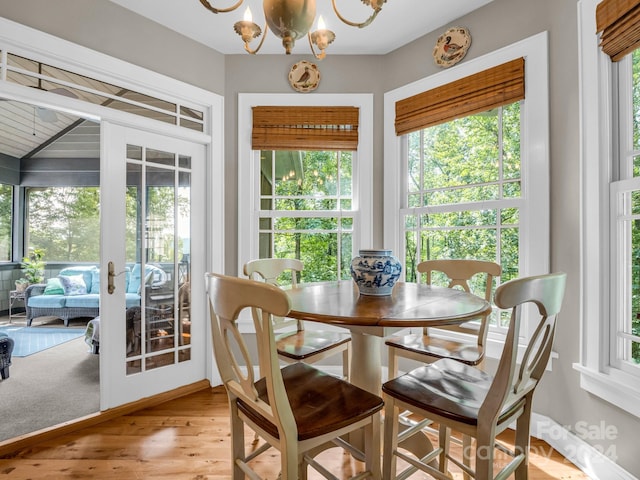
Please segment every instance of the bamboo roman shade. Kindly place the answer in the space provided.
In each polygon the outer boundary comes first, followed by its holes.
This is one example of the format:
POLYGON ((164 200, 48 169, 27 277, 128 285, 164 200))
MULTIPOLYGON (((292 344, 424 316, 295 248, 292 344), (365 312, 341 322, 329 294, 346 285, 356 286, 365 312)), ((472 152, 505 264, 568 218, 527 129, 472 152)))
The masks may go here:
POLYGON ((597 32, 602 32, 600 44, 603 52, 610 56, 613 61, 619 61, 627 54, 640 47, 640 3, 636 0, 605 0, 597 6, 596 15, 597 32))
POLYGON ((358 130, 359 108, 355 107, 281 106, 257 106, 253 108, 252 149, 258 150, 357 150, 358 140, 358 130))
POLYGON ((397 135, 403 135, 432 126, 508 104, 525 98, 524 71, 524 58, 519 58, 506 63, 396 102, 396 115, 395 126, 397 135))

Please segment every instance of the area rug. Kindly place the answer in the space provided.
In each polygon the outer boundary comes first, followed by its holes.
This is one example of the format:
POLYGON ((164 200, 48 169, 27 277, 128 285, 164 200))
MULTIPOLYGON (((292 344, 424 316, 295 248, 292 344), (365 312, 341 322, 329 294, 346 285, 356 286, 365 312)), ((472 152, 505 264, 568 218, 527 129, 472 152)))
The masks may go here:
POLYGON ((11 326, 2 326, 0 331, 6 332, 9 336, 14 339, 14 348, 12 356, 19 357, 25 357, 72 340, 84 334, 84 329, 70 328, 49 328, 33 327, 11 326))

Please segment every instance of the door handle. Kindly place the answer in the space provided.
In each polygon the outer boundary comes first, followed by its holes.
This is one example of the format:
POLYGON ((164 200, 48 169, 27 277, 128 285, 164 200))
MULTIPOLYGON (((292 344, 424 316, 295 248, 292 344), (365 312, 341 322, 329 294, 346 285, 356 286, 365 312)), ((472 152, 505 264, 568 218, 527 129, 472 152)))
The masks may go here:
POLYGON ((107 290, 109 294, 113 294, 113 293, 115 289, 115 285, 114 284, 116 275, 115 272, 114 263, 110 260, 108 263, 108 286, 107 290))
POLYGON ((115 267, 113 262, 109 260, 108 265, 108 285, 107 290, 109 294, 113 294, 115 290, 115 277, 116 277, 126 272, 124 271, 120 272, 116 274, 115 271, 115 267))

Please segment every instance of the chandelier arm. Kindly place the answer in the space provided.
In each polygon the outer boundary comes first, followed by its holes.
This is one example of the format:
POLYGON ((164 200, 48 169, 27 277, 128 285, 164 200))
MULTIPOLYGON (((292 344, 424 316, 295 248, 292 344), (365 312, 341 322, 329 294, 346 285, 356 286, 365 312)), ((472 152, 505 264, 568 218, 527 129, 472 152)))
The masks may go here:
MULTIPOLYGON (((344 23, 350 26, 361 28, 365 28, 375 19, 379 12, 380 12, 381 8, 375 8, 373 14, 365 21, 361 23, 352 22, 343 17, 339 12, 336 5, 336 0, 332 0, 333 9, 337 17, 344 23)), ((207 0, 200 0, 203 1, 207 0)))
POLYGON ((200 0, 200 3, 207 9, 213 13, 217 14, 218 13, 223 13, 230 12, 235 10, 242 4, 244 0, 240 0, 234 5, 228 8, 222 9, 213 7, 208 1, 209 0, 200 0))
POLYGON ((311 33, 309 32, 307 33, 310 49, 313 55, 316 59, 321 60, 325 58, 326 56, 326 52, 322 51, 320 52, 322 53, 317 54, 312 42, 311 33))
POLYGON ((265 39, 267 35, 268 28, 268 24, 266 22, 265 25, 263 29, 263 32, 262 37, 259 44, 258 45, 255 50, 251 50, 250 46, 249 48, 249 43, 245 42, 244 49, 250 54, 257 54, 263 44, 265 39))

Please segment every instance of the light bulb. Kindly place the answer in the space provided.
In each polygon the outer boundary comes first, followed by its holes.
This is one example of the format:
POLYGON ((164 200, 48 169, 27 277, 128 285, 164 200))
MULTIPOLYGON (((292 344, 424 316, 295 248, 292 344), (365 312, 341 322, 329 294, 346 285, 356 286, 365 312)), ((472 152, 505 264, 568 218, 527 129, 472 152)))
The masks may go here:
POLYGON ((252 14, 250 9, 247 5, 247 7, 244 14, 244 21, 252 22, 252 14))
POLYGON ((326 28, 326 26, 323 18, 321 14, 318 18, 318 30, 325 30, 326 28))

